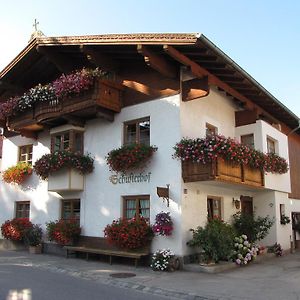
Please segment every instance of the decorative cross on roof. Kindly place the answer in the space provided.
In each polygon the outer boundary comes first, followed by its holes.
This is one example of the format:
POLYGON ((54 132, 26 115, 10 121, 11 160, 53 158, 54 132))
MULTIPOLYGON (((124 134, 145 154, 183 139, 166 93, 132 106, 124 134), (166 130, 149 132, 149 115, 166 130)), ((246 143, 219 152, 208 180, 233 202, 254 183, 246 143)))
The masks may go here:
POLYGON ((37 22, 37 19, 34 19, 34 23, 33 26, 35 29, 35 31, 38 31, 37 26, 38 24, 39 26, 39 22, 37 22))

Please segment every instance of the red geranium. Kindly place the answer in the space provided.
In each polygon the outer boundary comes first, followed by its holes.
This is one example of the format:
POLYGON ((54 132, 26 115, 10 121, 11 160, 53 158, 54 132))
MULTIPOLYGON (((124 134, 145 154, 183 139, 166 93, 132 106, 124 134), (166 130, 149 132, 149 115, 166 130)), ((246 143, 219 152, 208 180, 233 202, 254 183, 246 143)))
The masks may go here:
POLYGON ((153 232, 151 227, 145 219, 141 217, 140 219, 133 218, 129 220, 123 219, 114 220, 112 224, 107 225, 104 231, 105 236, 109 243, 113 244, 123 249, 137 249, 145 247, 153 237, 153 232))
POLYGON ((50 241, 54 241, 61 245, 66 245, 70 244, 76 240, 79 236, 81 232, 81 229, 76 219, 65 220, 61 219, 62 220, 57 220, 53 222, 46 223, 46 225, 48 237, 50 241))
POLYGON ((108 164, 111 170, 118 172, 125 172, 129 170, 141 167, 145 164, 148 159, 150 159, 153 153, 157 151, 157 147, 153 146, 149 146, 142 144, 131 144, 129 145, 125 145, 117 149, 115 149, 109 152, 106 158, 108 164))
POLYGON ((32 228, 33 224, 26 218, 15 218, 15 219, 4 221, 6 222, 1 225, 1 230, 2 236, 6 239, 8 239, 14 241, 22 241, 24 238, 26 231, 30 228, 32 228))

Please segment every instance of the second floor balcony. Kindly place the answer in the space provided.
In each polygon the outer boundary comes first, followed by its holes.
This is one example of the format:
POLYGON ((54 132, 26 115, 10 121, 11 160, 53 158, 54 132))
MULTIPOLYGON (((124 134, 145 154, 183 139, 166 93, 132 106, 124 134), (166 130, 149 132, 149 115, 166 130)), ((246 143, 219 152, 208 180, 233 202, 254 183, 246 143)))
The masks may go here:
POLYGON ((99 79, 95 78, 91 87, 78 93, 75 93, 61 97, 53 97, 49 100, 46 101, 39 98, 27 108, 8 117, 7 120, 7 126, 11 131, 22 132, 28 131, 34 132, 39 131, 46 127, 51 127, 61 125, 68 122, 82 123, 89 119, 98 117, 102 117, 112 121, 114 118, 114 114, 120 112, 122 106, 121 97, 123 86, 113 81, 105 79, 99 79))

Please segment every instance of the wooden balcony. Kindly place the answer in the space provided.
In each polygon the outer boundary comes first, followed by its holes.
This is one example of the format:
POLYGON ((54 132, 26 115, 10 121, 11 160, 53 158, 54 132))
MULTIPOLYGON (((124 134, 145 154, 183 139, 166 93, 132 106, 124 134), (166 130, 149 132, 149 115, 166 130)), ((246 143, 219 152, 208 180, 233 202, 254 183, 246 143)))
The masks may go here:
POLYGON ((98 114, 113 120, 113 114, 121 111, 121 98, 122 86, 113 82, 106 80, 98 80, 92 89, 83 93, 82 94, 62 99, 56 99, 50 102, 42 102, 38 103, 30 110, 24 112, 20 115, 12 117, 8 121, 9 128, 16 131, 26 130, 37 131, 42 129, 44 125, 51 125, 49 126, 61 125, 67 119, 85 120, 95 118, 98 114))
POLYGON ((255 187, 264 187, 264 174, 261 170, 249 168, 248 166, 239 165, 235 165, 229 162, 219 158, 215 161, 210 163, 205 164, 199 163, 195 163, 190 161, 186 161, 182 162, 182 177, 185 182, 212 181, 219 181, 244 185, 255 187))

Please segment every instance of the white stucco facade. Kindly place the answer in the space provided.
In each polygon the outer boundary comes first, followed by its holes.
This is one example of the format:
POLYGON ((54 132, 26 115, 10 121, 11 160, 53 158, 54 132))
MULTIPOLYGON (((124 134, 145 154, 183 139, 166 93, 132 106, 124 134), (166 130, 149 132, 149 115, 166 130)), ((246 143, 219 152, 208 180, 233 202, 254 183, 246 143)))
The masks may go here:
MULTIPOLYGON (((258 189, 225 183, 207 182, 183 183, 181 175, 181 162, 172 158, 174 145, 183 137, 204 137, 207 123, 217 127, 219 134, 239 139, 242 134, 254 133, 255 147, 266 152, 266 137, 270 136, 277 141, 279 155, 288 159, 288 151, 287 136, 263 121, 258 121, 254 124, 235 128, 235 112, 237 108, 232 100, 212 86, 209 95, 203 98, 182 103, 180 94, 123 108, 120 113, 116 114, 113 122, 101 119, 94 119, 87 122, 84 128, 84 152, 90 153, 95 159, 93 172, 85 176, 82 191, 54 193, 48 191, 48 182, 39 179, 34 173, 22 186, 9 185, 1 182, 2 207, 0 211, 0 223, 15 216, 15 201, 30 201, 30 218, 32 222, 40 224, 60 218, 61 208, 60 199, 81 199, 80 220, 83 235, 92 236, 103 236, 103 229, 114 220, 122 217, 122 197, 136 195, 150 195, 150 222, 154 223, 155 215, 161 211, 170 212, 173 220, 175 229, 171 237, 155 237, 152 244, 152 251, 163 248, 171 248, 177 255, 184 256, 193 251, 185 245, 191 236, 189 229, 204 225, 207 219, 207 200, 208 196, 221 198, 221 209, 223 220, 230 222, 233 214, 239 211, 233 204, 233 199, 239 199, 241 195, 253 197, 254 209, 257 215, 275 217, 276 221, 264 243, 268 245, 279 241, 286 250, 290 245, 291 225, 280 225, 279 204, 285 204, 286 216, 299 204, 296 200, 289 200, 290 184, 289 173, 282 175, 267 174, 265 180, 266 189, 258 189), (124 122, 145 117, 150 117, 150 144, 159 148, 147 166, 133 172, 133 176, 147 176, 144 180, 128 183, 120 181, 114 185, 109 178, 116 174, 110 171, 105 159, 108 152, 121 146, 123 142, 124 122), (156 187, 164 187, 170 184, 170 206, 156 195, 156 187)), ((18 136, 4 139, 2 171, 17 163, 19 146, 33 144, 33 163, 44 154, 50 152, 50 131, 39 134, 37 141, 18 136)))

